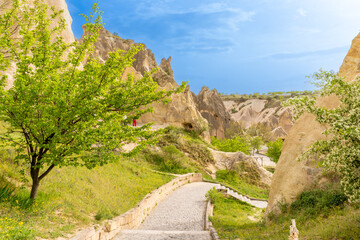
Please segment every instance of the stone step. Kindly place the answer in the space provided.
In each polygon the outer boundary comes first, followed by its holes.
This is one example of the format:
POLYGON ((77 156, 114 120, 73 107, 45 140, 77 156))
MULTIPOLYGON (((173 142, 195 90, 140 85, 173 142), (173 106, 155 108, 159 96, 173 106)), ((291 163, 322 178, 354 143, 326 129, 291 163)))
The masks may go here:
POLYGON ((113 238, 113 240, 169 240, 167 239, 176 240, 211 240, 210 232, 206 231, 172 231, 150 230, 122 230, 120 234, 113 238))

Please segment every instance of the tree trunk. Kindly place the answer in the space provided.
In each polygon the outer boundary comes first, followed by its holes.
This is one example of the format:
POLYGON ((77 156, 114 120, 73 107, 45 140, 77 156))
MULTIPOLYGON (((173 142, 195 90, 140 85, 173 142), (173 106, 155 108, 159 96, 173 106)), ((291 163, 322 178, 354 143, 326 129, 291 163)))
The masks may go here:
POLYGON ((32 180, 32 187, 30 196, 31 197, 29 198, 34 200, 36 198, 40 181, 39 176, 40 170, 39 168, 35 168, 35 164, 34 166, 31 166, 30 172, 32 180))
POLYGON ((38 176, 36 176, 36 179, 33 179, 33 182, 31 190, 30 199, 34 200, 36 198, 40 182, 40 179, 39 181, 38 176))

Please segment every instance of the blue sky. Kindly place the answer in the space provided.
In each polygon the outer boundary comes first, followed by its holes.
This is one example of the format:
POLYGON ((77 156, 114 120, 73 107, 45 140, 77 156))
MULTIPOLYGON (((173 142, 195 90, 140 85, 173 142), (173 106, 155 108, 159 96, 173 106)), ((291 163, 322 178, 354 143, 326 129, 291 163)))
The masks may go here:
MULTIPOLYGON (((159 65, 162 58, 172 56, 172 64, 177 82, 190 81, 191 90, 197 94, 204 85, 224 93, 247 93, 277 91, 304 90, 311 89, 305 77, 322 68, 326 70, 338 70, 350 46, 352 39, 360 32, 360 0, 304 0, 300 1, 290 0, 179 0, 100 0, 99 5, 104 14, 105 27, 111 32, 117 32, 120 37, 143 43, 153 51, 159 65)), ((79 13, 89 13, 93 0, 66 0, 74 22, 72 27, 76 37, 80 38, 82 34, 81 26, 84 22, 79 13)))

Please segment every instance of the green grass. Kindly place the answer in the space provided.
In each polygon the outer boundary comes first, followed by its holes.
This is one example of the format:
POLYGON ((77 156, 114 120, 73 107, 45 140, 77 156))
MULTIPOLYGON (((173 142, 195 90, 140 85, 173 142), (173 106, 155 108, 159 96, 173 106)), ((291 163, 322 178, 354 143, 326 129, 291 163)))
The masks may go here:
POLYGON ((347 205, 343 201, 342 194, 336 190, 317 190, 305 192, 291 205, 282 205, 283 214, 270 216, 270 220, 266 222, 262 219, 263 212, 257 210, 246 204, 231 198, 226 198, 221 195, 216 198, 215 202, 214 215, 211 219, 221 239, 240 239, 253 240, 262 239, 277 240, 288 239, 289 235, 289 227, 291 223, 291 219, 296 219, 297 227, 300 233, 300 239, 310 240, 317 239, 347 239, 351 240, 360 239, 360 210, 347 205), (248 216, 254 216, 260 220, 254 221, 249 219, 248 216))
POLYGON ((238 174, 240 173, 232 172, 228 172, 225 170, 220 170, 216 172, 216 181, 220 182, 233 188, 241 193, 250 197, 261 199, 268 199, 269 191, 268 189, 249 183, 238 174))
MULTIPOLYGON (((32 239, 36 237, 49 238, 56 238, 72 231, 80 227, 84 227, 120 215, 138 204, 146 194, 169 181, 174 177, 149 171, 150 165, 138 157, 133 159, 123 158, 116 162, 90 170, 82 167, 77 168, 73 167, 59 168, 55 169, 41 182, 38 196, 34 204, 27 204, 29 196, 29 183, 17 188, 11 183, 7 182, 7 178, 0 178, 0 186, 5 187, 5 181, 8 189, 0 192, 14 191, 11 195, 0 199, 0 239, 32 239)), ((6 162, 0 162, 0 176, 17 176, 11 179, 20 179, 13 164, 6 162)))

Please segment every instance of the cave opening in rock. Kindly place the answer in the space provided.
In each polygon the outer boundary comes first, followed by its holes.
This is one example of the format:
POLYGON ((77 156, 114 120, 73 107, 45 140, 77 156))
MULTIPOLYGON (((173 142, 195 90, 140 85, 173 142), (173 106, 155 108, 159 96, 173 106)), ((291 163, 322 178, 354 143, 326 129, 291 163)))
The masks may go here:
POLYGON ((193 125, 190 123, 184 123, 182 124, 185 129, 193 130, 191 129, 193 129, 193 125))

